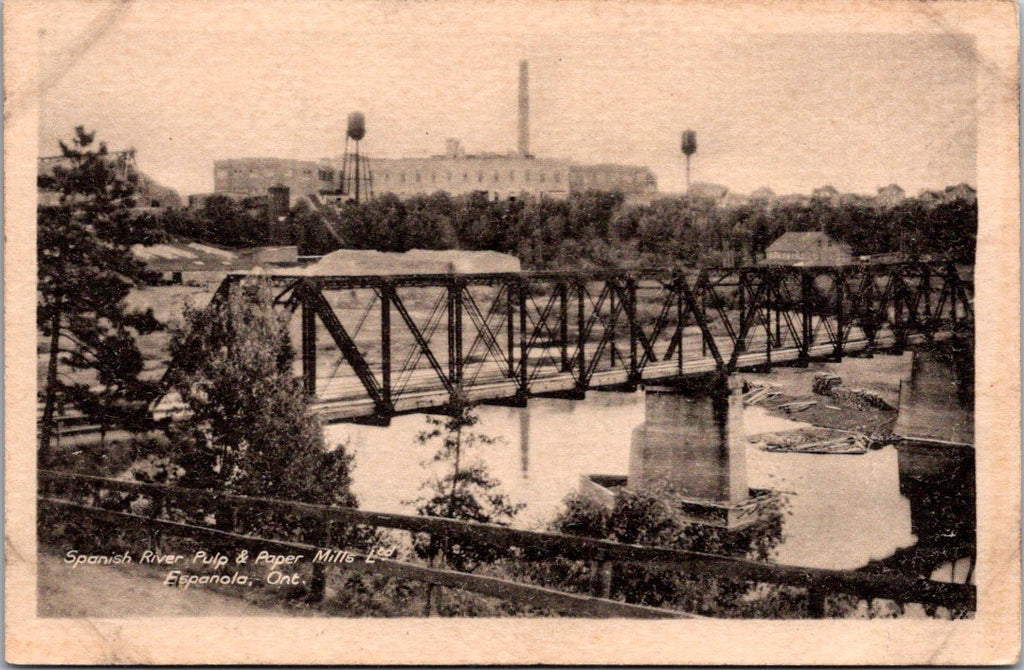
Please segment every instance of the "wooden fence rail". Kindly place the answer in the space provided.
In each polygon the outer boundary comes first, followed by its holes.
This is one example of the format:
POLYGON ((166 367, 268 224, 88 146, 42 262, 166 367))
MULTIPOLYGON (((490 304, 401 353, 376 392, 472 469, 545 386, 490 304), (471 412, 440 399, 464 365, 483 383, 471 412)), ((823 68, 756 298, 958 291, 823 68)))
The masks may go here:
POLYGON ((302 517, 345 524, 355 524, 429 534, 452 541, 507 549, 517 547, 522 550, 516 557, 525 560, 543 560, 558 557, 577 560, 654 564, 694 575, 703 575, 733 580, 759 582, 805 588, 812 594, 849 594, 865 599, 881 598, 903 603, 939 605, 958 610, 975 610, 976 592, 973 585, 938 582, 902 576, 872 574, 858 571, 832 570, 766 563, 738 558, 684 550, 651 547, 544 531, 525 530, 469 521, 432 517, 375 512, 349 508, 256 498, 157 484, 149 484, 61 472, 40 470, 40 483, 58 483, 85 485, 97 491, 106 490, 142 494, 165 500, 177 500, 214 505, 269 509, 302 517))
MULTIPOLYGON (((447 587, 460 589, 513 602, 517 605, 554 610, 575 616, 598 617, 664 618, 698 618, 683 612, 630 604, 613 600, 560 591, 498 578, 416 565, 377 557, 372 562, 365 560, 367 555, 347 550, 356 560, 344 563, 344 570, 365 571, 447 587)), ((207 527, 155 519, 149 517, 83 505, 60 499, 40 498, 39 503, 43 506, 69 513, 89 516, 124 525, 134 525, 166 534, 193 539, 201 538, 257 550, 270 550, 294 555, 313 556, 320 550, 336 551, 336 547, 322 547, 298 542, 269 539, 223 531, 207 527)))

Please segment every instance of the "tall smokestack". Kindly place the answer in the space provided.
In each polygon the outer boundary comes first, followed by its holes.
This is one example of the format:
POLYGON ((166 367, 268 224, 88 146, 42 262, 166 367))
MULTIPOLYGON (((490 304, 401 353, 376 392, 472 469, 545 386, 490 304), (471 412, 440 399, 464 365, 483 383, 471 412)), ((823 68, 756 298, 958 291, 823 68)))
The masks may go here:
POLYGON ((528 61, 522 60, 519 65, 519 98, 518 139, 518 155, 526 158, 529 154, 529 102, 528 79, 528 61))

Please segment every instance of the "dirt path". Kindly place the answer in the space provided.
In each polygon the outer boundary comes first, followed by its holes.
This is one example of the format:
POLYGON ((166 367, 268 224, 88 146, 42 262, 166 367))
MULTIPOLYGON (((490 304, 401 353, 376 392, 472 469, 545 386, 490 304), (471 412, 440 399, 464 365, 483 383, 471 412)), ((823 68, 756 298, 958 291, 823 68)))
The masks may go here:
POLYGON ((92 617, 96 618, 146 616, 300 616, 308 612, 294 611, 284 607, 260 607, 241 598, 229 596, 202 588, 172 588, 164 585, 161 575, 135 565, 119 566, 81 566, 73 569, 58 556, 40 552, 38 556, 38 615, 45 617, 92 617))

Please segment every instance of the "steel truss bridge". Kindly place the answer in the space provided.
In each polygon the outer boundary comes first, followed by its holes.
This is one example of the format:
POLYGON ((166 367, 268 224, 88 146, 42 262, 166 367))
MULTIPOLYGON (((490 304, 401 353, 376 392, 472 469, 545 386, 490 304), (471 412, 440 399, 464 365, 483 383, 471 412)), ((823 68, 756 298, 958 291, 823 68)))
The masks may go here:
MULTIPOLYGON (((351 421, 386 425, 394 415, 415 412, 444 412, 457 392, 472 402, 523 406, 529 397, 582 398, 588 390, 635 390, 641 383, 662 383, 709 371, 731 372, 883 352, 899 353, 910 346, 973 327, 973 268, 940 262, 815 267, 750 267, 713 269, 376 276, 268 276, 261 279, 277 288, 276 305, 299 317, 291 319, 292 339, 299 352, 296 369, 326 422, 351 421)), ((232 286, 254 280, 250 275, 229 275, 210 303, 225 300, 232 286)))

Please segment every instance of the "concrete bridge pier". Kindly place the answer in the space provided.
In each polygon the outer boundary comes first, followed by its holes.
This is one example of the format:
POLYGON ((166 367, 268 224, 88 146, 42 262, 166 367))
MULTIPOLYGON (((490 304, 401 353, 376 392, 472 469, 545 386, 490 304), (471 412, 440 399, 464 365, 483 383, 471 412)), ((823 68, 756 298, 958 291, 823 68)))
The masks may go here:
POLYGON ((740 378, 716 373, 686 379, 671 386, 648 387, 645 392, 645 421, 633 431, 626 487, 632 490, 662 491, 671 498, 684 521, 730 528, 739 527, 760 519, 759 509, 771 496, 770 492, 750 489, 747 482, 745 433, 743 425, 743 407, 740 378))
POLYGON ((914 351, 909 380, 901 380, 899 412, 894 432, 904 438, 969 445, 974 445, 974 400, 973 349, 968 340, 958 338, 937 344, 933 348, 914 351))

